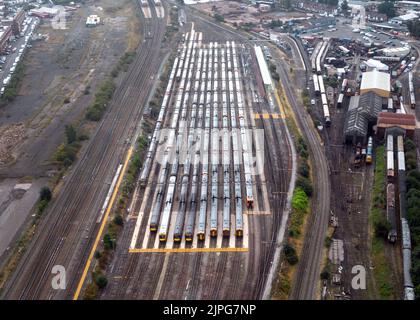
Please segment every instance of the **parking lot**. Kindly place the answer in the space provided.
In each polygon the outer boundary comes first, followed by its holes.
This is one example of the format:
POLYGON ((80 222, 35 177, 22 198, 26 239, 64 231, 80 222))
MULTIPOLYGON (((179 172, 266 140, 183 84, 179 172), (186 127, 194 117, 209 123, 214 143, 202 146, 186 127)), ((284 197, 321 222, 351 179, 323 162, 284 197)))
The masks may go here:
POLYGON ((10 43, 3 55, 0 56, 0 77, 1 83, 0 94, 3 95, 5 90, 7 86, 10 82, 13 75, 16 71, 16 68, 26 50, 30 47, 30 42, 35 29, 39 22, 38 18, 27 17, 24 23, 22 32, 20 37, 15 39, 14 41, 10 43))
POLYGON ((395 36, 390 36, 376 28, 366 25, 366 28, 371 28, 376 31, 371 31, 367 32, 366 30, 360 29, 360 32, 352 32, 355 28, 351 23, 351 19, 344 18, 340 17, 337 21, 336 25, 322 31, 313 33, 305 33, 304 36, 321 36, 331 38, 349 38, 353 40, 359 40, 363 42, 368 42, 386 44, 387 46, 398 47, 403 45, 399 39, 395 36), (366 32, 371 36, 366 36, 365 30, 366 32))

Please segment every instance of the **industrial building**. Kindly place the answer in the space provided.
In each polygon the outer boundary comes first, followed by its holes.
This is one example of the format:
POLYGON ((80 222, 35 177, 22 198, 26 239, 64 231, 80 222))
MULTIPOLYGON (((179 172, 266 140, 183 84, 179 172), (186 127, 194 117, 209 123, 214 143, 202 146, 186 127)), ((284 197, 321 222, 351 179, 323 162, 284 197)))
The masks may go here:
POLYGON ((388 102, 388 98, 390 94, 390 75, 376 70, 362 73, 362 79, 360 89, 360 95, 358 95, 351 97, 345 125, 344 133, 346 142, 350 142, 354 143, 358 141, 364 141, 367 136, 369 125, 375 124, 379 115, 388 102))
POLYGON ((400 131, 408 137, 412 139, 414 138, 415 128, 416 128, 416 124, 415 115, 411 114, 393 113, 387 112, 381 112, 378 116, 377 124, 376 129, 376 133, 379 139, 383 139, 387 131, 389 134, 393 131, 400 131))
POLYGON ((393 47, 381 49, 384 56, 393 57, 400 57, 400 58, 404 57, 409 54, 411 49, 410 46, 405 46, 401 47, 393 47))
POLYGON ((375 69, 378 71, 387 71, 389 70, 389 66, 385 64, 378 60, 373 59, 369 59, 363 64, 367 67, 366 71, 374 71, 375 69))
POLYGON ((375 92, 379 96, 386 98, 388 98, 390 93, 390 74, 388 73, 380 72, 376 70, 372 70, 374 71, 364 72, 362 75, 360 90, 360 94, 362 95, 369 92, 375 92))
POLYGON ((359 102, 360 96, 356 95, 351 97, 350 99, 346 122, 344 131, 346 139, 348 142, 356 140, 362 139, 367 136, 368 124, 368 119, 364 116, 363 111, 359 109, 359 102))

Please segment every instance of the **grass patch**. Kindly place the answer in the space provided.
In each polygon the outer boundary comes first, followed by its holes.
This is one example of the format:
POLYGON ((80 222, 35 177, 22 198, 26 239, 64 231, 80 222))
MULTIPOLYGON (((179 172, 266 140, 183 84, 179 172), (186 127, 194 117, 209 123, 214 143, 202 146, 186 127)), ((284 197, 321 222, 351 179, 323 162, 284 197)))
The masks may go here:
POLYGON ((385 154, 385 146, 380 146, 376 148, 376 156, 374 177, 374 181, 372 191, 372 203, 370 213, 370 224, 373 229, 372 246, 371 253, 374 266, 373 272, 377 288, 381 299, 394 299, 394 294, 392 284, 392 276, 390 267, 384 252, 385 246, 385 239, 388 232, 382 228, 387 225, 385 214, 386 198, 386 177, 385 154))
POLYGON ((103 82, 98 91, 95 95, 94 101, 88 108, 86 114, 86 119, 92 121, 97 121, 101 120, 112 97, 116 88, 115 84, 110 77, 103 82))
POLYGON ((36 204, 33 209, 34 215, 29 227, 21 236, 17 244, 14 248, 12 253, 9 257, 5 265, 2 269, 0 273, 0 293, 1 293, 7 280, 11 276, 20 260, 25 252, 27 245, 31 240, 35 232, 36 227, 43 213, 46 209, 51 201, 52 197, 52 193, 50 187, 44 186, 40 191, 38 202, 36 204))
MULTIPOLYGON (((0 104, 3 105, 14 100, 18 95, 24 76, 25 67, 24 66, 23 61, 20 61, 17 65, 14 73, 11 77, 11 79, 9 83, 5 88, 5 90, 3 94, 0 99, 0 104)), ((23 60, 24 56, 22 59, 23 60)))

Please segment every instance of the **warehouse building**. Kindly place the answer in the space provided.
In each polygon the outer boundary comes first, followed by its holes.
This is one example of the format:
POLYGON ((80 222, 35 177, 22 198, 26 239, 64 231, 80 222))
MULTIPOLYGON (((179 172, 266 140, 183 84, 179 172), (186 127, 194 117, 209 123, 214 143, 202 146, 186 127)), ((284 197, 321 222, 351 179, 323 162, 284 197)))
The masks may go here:
POLYGON ((363 110, 359 108, 359 104, 360 96, 356 95, 351 97, 350 99, 344 131, 345 137, 346 142, 350 143, 354 143, 359 140, 363 140, 366 137, 368 129, 368 119, 363 115, 363 110))
POLYGON ((375 92, 379 96, 386 98, 388 98, 390 94, 390 74, 388 73, 380 72, 376 70, 372 70, 374 71, 364 72, 362 75, 360 90, 360 94, 362 95, 369 92, 375 92))
POLYGON ((395 132, 405 135, 413 140, 414 136, 416 127, 416 121, 415 116, 411 114, 393 113, 386 112, 382 112, 378 115, 378 119, 376 129, 376 133, 379 139, 383 139, 386 133, 390 133, 395 132))
POLYGON ((390 74, 375 70, 373 71, 362 73, 362 80, 360 90, 360 96, 355 96, 351 97, 344 130, 344 134, 346 143, 350 143, 365 142, 368 133, 369 127, 374 125, 383 109, 387 107, 388 99, 390 95, 390 74))

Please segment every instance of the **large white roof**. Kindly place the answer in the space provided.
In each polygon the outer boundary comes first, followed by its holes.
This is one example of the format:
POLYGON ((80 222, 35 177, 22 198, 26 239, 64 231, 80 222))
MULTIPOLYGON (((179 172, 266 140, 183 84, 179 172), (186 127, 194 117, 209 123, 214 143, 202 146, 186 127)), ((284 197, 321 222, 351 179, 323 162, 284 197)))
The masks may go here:
POLYGON ((384 90, 385 91, 390 92, 390 74, 373 70, 374 71, 364 72, 362 75, 362 79, 360 88, 361 90, 376 89, 384 90))
POLYGON ((413 20, 418 18, 418 15, 415 13, 413 12, 411 12, 394 18, 392 20, 408 21, 413 20))
POLYGON ((255 46, 254 48, 256 55, 259 67, 263 82, 266 85, 272 85, 272 83, 270 75, 266 61, 264 57, 264 55, 260 46, 255 46))
POLYGON ((375 68, 379 71, 388 71, 389 69, 389 67, 385 64, 378 60, 372 59, 368 59, 365 64, 369 67, 371 68, 375 68))

